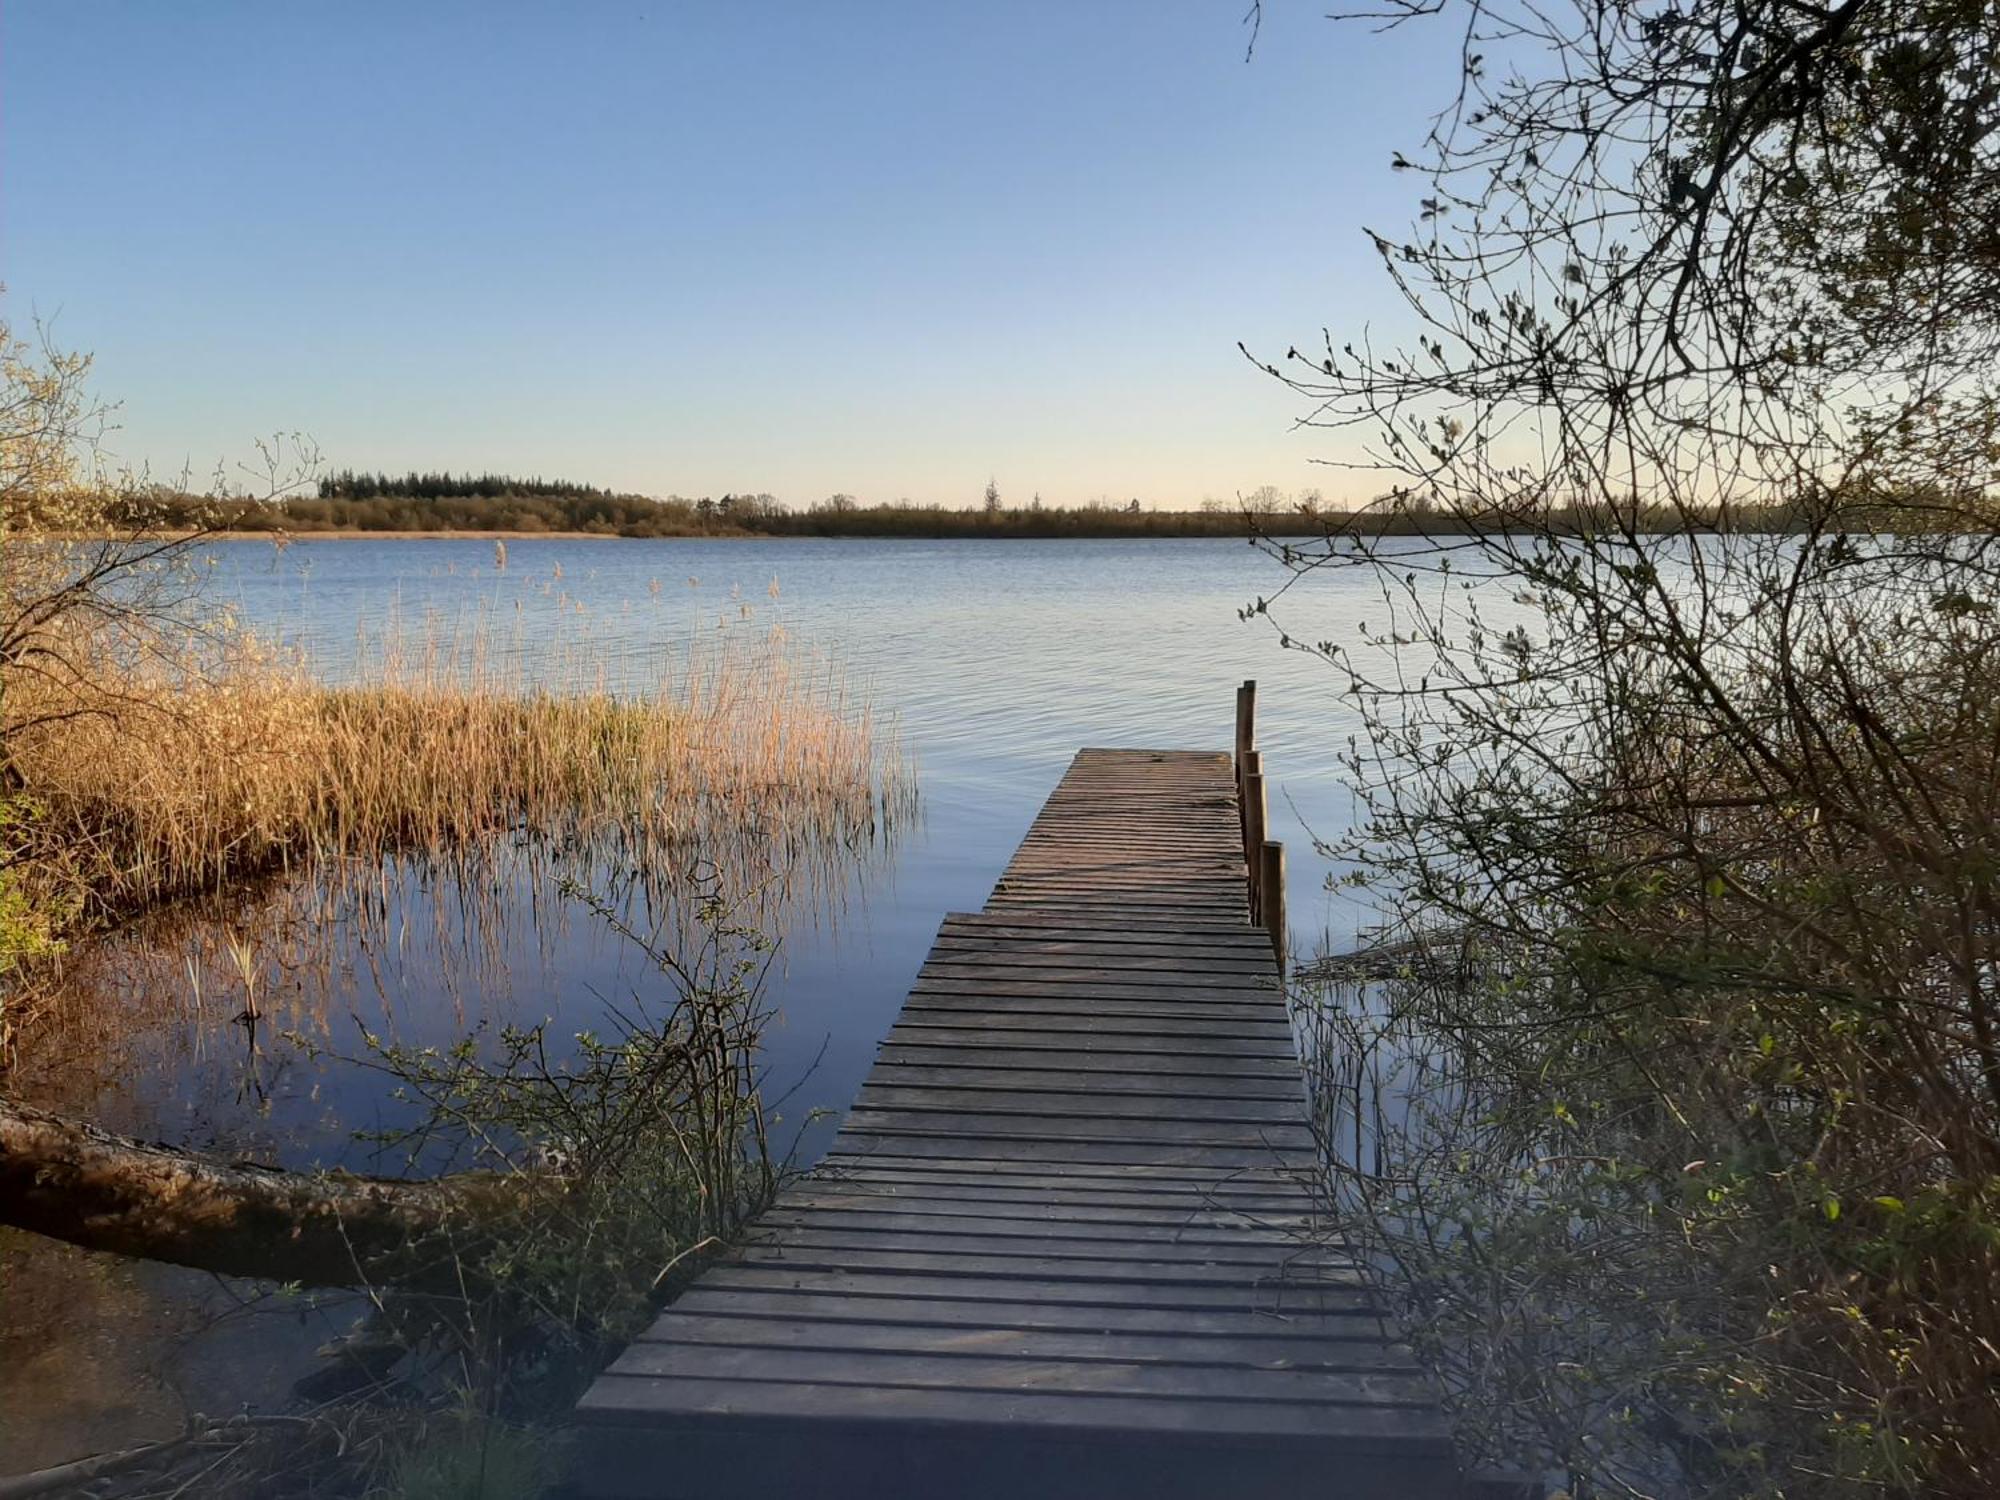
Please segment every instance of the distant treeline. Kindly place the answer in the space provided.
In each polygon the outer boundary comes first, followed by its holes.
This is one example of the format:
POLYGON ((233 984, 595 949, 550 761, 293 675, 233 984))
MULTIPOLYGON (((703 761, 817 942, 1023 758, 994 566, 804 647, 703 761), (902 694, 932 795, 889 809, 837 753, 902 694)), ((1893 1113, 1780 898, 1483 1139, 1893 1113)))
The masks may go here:
POLYGON ((743 519, 744 529, 763 534, 785 536, 950 538, 1241 537, 1255 532, 1293 534, 1319 529, 1294 510, 1250 514, 1240 510, 1167 511, 1097 504, 1074 507, 958 508, 904 503, 861 506, 836 499, 799 512, 767 511, 743 519))
POLYGON ((450 499, 540 497, 587 500, 613 498, 611 491, 576 482, 495 474, 455 475, 448 472, 412 472, 399 476, 360 473, 344 470, 319 480, 317 491, 320 500, 373 500, 383 498, 429 500, 450 499))
MULTIPOLYGON (((569 533, 621 537, 780 536, 950 538, 1054 538, 1303 536, 1339 529, 1370 537, 1515 530, 1524 519, 1496 512, 1490 519, 1446 515, 1420 503, 1388 504, 1355 513, 1292 502, 1269 488, 1250 495, 1248 508, 1210 501, 1199 510, 1148 510, 1131 503, 1011 507, 998 504, 959 508, 905 501, 864 506, 841 494, 792 511, 770 494, 652 498, 567 482, 494 475, 412 474, 400 477, 343 472, 320 483, 319 494, 263 503, 153 494, 143 502, 149 517, 174 525, 220 525, 251 531, 569 533)), ((1778 505, 1717 515, 1644 507, 1540 513, 1534 526, 1599 533, 1626 528, 1649 534, 1720 530, 1748 533, 1783 533, 1802 529, 1802 516, 1778 505)), ((1845 507, 1842 530, 1862 531, 1920 526, 1926 506, 1912 497, 1857 499, 1845 507)))
POLYGON ((572 485, 496 476, 411 475, 406 479, 343 474, 321 483, 318 494, 267 504, 156 497, 149 502, 171 525, 220 524, 243 531, 576 533, 620 537, 781 536, 957 538, 984 537, 1242 537, 1253 531, 1297 534, 1318 529, 1296 510, 1246 511, 1213 507, 1199 511, 1155 511, 1103 504, 955 509, 906 502, 862 507, 843 495, 791 512, 769 494, 657 499, 572 485), (421 482, 440 494, 403 493, 392 487, 421 482), (458 494, 456 488, 481 482, 494 486, 490 492, 458 494))
POLYGON ((397 495, 362 498, 295 498, 269 509, 256 528, 314 531, 411 532, 430 531, 571 532, 610 536, 645 537, 696 535, 720 529, 703 523, 692 504, 594 491, 572 494, 503 493, 429 498, 397 495))

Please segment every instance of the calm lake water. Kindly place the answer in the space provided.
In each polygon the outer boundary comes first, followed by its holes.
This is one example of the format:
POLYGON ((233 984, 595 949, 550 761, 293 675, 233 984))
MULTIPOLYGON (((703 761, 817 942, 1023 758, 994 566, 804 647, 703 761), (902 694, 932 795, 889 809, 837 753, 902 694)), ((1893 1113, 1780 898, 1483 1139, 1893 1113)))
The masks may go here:
MULTIPOLYGON (((521 679, 642 690, 696 641, 784 634, 798 651, 831 659, 895 727, 916 772, 919 808, 886 845, 860 854, 787 925, 767 992, 780 1017, 769 1044, 773 1092, 787 1095, 780 1138, 809 1160, 838 1122, 804 1123, 851 1100, 945 912, 977 909, 1071 755, 1086 744, 1227 749, 1237 682, 1256 677, 1274 836, 1287 843, 1295 952, 1351 946, 1367 915, 1326 884, 1333 871, 1311 838, 1344 832, 1352 814, 1335 759, 1358 726, 1327 666, 1281 646, 1273 624, 1238 612, 1288 579, 1278 562, 1240 541, 766 541, 508 540, 503 570, 490 540, 228 542, 215 548, 213 598, 339 680, 366 666, 386 633, 409 642, 482 630, 521 679)), ((581 910, 500 923, 478 964, 452 960, 453 924, 431 908, 450 893, 404 890, 330 966, 274 949, 262 959, 325 1052, 266 1037, 252 1055, 232 1017, 213 942, 171 927, 135 940, 144 960, 34 1056, 23 1089, 129 1132, 289 1161, 392 1171, 398 1163, 356 1134, 401 1121, 384 1077, 344 1061, 363 1025, 408 1042, 440 1043, 482 1023, 549 1021, 560 1036, 591 1026, 645 974, 633 951, 581 910)), ((291 1305, 215 1320, 234 1304, 203 1277, 57 1255, 0 1241, 0 1274, 16 1292, 0 1325, 0 1471, 174 1427, 181 1403, 210 1412, 273 1401, 339 1319, 291 1305), (59 1299, 36 1362, 9 1361, 7 1339, 23 1339, 25 1288, 59 1299)), ((1326 572, 1287 598, 1284 623, 1298 637, 1349 643, 1382 601, 1363 574, 1326 572)))

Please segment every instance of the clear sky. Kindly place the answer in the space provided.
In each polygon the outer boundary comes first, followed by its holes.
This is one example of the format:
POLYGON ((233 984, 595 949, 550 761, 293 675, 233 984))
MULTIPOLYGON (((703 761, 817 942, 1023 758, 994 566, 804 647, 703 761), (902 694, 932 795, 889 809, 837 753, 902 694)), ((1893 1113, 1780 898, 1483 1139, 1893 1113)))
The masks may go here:
POLYGON ((1310 463, 1351 454, 1350 441, 1292 426, 1303 405, 1238 356, 1397 319, 1363 224, 1397 235, 1412 221, 1419 184, 1388 169, 1392 148, 1413 149, 1453 79, 1442 31, 1384 37, 1284 0, 1269 0, 1255 59, 1245 63, 1244 0, 913 0, 909 3, 264 3, 0 0, 0 273, 12 322, 52 319, 58 343, 95 352, 99 393, 121 402, 118 454, 169 471, 244 455, 254 435, 303 428, 335 466, 533 471, 659 494, 769 490, 798 505, 832 492, 972 505, 991 474, 1009 501, 1114 499, 1177 507, 1270 484, 1362 495, 1379 486, 1310 463))

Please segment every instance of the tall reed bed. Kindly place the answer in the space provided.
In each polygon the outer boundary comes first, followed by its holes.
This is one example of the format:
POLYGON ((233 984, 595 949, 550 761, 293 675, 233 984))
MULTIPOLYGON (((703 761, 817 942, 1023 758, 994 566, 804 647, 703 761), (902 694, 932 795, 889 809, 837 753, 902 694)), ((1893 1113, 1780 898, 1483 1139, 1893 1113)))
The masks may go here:
MULTIPOLYGON (((216 892, 247 876, 278 871, 375 870, 386 853, 450 860, 502 836, 610 846, 629 867, 703 852, 721 860, 747 839, 783 851, 872 840, 907 801, 910 787, 892 739, 834 669, 792 646, 781 634, 704 636, 663 654, 657 677, 641 691, 614 692, 583 636, 538 655, 533 675, 487 621, 461 631, 437 624, 370 640, 354 682, 327 686, 305 661, 238 634, 188 659, 99 662, 98 711, 40 724, 12 744, 29 815, 16 831, 18 887, 38 909, 64 912, 71 930, 86 929, 176 899, 216 892)), ((11 691, 8 714, 29 717, 30 682, 11 691)))

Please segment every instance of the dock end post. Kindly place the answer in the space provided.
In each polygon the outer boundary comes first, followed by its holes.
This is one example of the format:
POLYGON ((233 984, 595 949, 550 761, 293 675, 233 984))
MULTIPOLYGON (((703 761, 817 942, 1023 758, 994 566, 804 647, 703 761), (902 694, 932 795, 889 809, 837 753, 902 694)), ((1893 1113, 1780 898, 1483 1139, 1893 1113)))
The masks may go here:
POLYGON ((1269 934, 1280 973, 1284 971, 1287 959, 1286 948, 1288 931, 1285 895, 1285 864, 1284 847, 1282 842, 1267 840, 1262 843, 1259 880, 1259 918, 1269 934))

